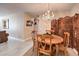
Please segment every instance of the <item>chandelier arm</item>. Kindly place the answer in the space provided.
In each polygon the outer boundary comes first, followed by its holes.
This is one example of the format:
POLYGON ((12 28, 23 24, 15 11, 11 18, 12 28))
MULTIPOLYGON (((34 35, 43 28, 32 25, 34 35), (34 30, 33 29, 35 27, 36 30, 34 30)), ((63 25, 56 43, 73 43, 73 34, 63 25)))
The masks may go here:
POLYGON ((44 13, 42 17, 44 19, 52 20, 54 16, 54 15, 53 11, 50 10, 50 6, 48 2, 47 7, 47 12, 44 13))
POLYGON ((49 2, 47 5, 49 11, 49 2))

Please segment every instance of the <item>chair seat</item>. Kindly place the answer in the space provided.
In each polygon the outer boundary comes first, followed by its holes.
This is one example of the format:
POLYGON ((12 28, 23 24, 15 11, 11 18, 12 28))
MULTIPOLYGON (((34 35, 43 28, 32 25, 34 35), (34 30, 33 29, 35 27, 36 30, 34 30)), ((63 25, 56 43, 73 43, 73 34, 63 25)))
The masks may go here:
POLYGON ((66 50, 66 46, 65 48, 64 45, 60 45, 59 48, 60 51, 62 51, 66 50))
POLYGON ((68 48, 63 45, 60 45, 59 48, 59 54, 63 53, 63 55, 67 55, 68 54, 67 49, 68 48))

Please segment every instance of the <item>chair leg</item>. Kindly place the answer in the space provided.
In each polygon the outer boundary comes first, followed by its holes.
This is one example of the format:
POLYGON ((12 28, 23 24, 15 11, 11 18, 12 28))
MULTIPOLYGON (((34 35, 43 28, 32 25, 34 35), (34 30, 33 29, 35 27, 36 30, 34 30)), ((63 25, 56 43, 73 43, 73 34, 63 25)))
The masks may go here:
POLYGON ((64 51, 65 56, 67 56, 67 51, 64 51))
POLYGON ((39 51, 37 55, 38 56, 40 56, 39 51))
POLYGON ((33 47, 32 51, 34 51, 34 41, 33 43, 33 47))

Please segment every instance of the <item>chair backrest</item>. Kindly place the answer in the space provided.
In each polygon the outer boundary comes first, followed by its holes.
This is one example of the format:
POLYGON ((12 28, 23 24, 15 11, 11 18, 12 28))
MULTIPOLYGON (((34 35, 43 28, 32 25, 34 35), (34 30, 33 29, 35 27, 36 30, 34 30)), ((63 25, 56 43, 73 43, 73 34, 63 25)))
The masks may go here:
POLYGON ((69 45, 69 41, 70 33, 68 32, 64 32, 64 46, 68 47, 69 45))
POLYGON ((45 53, 45 50, 48 51, 46 50, 50 51, 51 54, 51 45, 52 47, 51 40, 51 36, 49 35, 38 35, 37 38, 38 36, 37 42, 38 40, 38 49, 40 49, 44 50, 45 53), (46 41, 49 40, 49 43, 46 41))
POLYGON ((54 34, 55 33, 54 29, 50 30, 46 30, 47 33, 50 34, 54 34))

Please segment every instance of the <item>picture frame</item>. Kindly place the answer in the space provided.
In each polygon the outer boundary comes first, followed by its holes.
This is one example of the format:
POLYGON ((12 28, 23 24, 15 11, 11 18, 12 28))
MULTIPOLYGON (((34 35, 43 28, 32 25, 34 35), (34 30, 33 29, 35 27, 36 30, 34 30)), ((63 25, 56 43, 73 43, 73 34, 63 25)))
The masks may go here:
POLYGON ((3 29, 9 29, 9 19, 3 19, 2 24, 3 22, 3 29))
POLYGON ((26 26, 32 26, 33 22, 34 21, 28 20, 26 22, 26 26))

